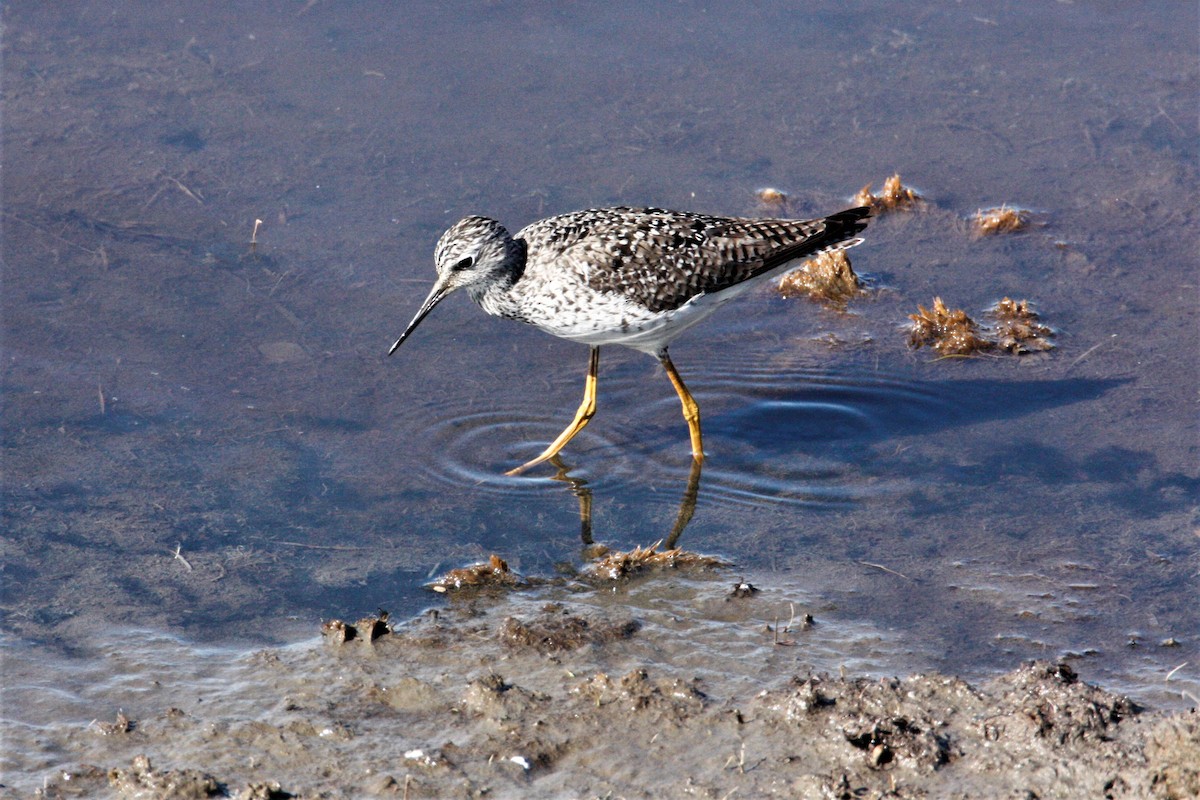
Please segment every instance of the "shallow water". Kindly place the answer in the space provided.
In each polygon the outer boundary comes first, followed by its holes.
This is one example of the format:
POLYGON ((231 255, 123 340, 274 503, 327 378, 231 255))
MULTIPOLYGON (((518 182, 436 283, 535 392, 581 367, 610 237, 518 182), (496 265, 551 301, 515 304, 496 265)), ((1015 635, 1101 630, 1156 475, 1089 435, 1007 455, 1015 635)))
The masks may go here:
MULTIPOLYGON (((851 644, 812 656, 818 666, 896 675, 930 667, 972 678, 998 673, 1029 657, 1072 657, 1083 677, 1162 709, 1194 705, 1198 678, 1196 343, 1196 11, 1173 4, 964 4, 892 11, 840 4, 785 9, 501 6, 394 10, 322 4, 4 6, 4 587, 5 668, 55 684, 77 674, 102 691, 57 703, 18 688, 4 698, 9 731, 49 715, 63 724, 111 717, 140 676, 167 671, 199 686, 206 647, 257 647, 310 641, 320 620, 385 608, 401 619, 442 601, 422 588, 432 575, 496 551, 529 576, 581 563, 577 498, 549 469, 515 480, 500 473, 532 456, 564 425, 580 398, 587 350, 482 314, 463 297, 445 302, 393 359, 382 356, 429 288, 433 243, 463 213, 490 213, 515 228, 542 215, 616 202, 757 215, 756 188, 779 186, 796 216, 836 211, 858 187, 898 171, 929 199, 925 211, 876 218, 853 259, 875 288, 842 315, 762 288, 679 339, 671 354, 701 404, 708 458, 683 546, 733 561, 729 574, 809 604, 841 629, 879 631, 880 647, 861 663, 851 644), (937 296, 976 315, 1002 296, 1028 297, 1060 335, 1049 355, 940 361, 905 346, 906 316, 937 296), (1004 202, 1035 210, 1031 231, 976 239, 963 221, 977 209, 1004 202), (149 661, 117 664, 110 655, 131 630, 172 644, 149 661)), ((654 360, 609 348, 601 356, 599 415, 562 455, 594 497, 593 537, 613 546, 647 545, 668 535, 688 485, 689 453, 676 398, 654 360)), ((4 772, 34 781, 54 760, 20 737, 4 772)), ((717 657, 701 636, 663 650, 670 665, 717 657)), ((641 591, 671 597, 669 577, 641 591)))

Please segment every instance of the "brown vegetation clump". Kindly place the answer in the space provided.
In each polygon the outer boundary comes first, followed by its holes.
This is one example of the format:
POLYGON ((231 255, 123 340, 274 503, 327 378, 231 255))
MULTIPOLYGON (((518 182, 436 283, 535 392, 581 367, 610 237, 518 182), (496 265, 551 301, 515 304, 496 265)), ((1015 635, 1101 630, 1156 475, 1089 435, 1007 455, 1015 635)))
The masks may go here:
POLYGON ((903 185, 898 172, 885 180, 881 192, 877 195, 871 192, 872 184, 867 184, 853 198, 854 203, 861 206, 868 206, 874 209, 890 211, 910 209, 922 200, 920 196, 915 190, 903 185))
POLYGON ((620 580, 648 570, 656 570, 682 568, 709 568, 725 565, 720 559, 686 551, 681 548, 675 548, 662 551, 656 550, 660 543, 656 543, 647 548, 637 546, 631 551, 608 551, 587 567, 587 574, 611 580, 620 580))
POLYGON ((913 324, 909 336, 909 345, 915 348, 930 346, 942 356, 964 356, 991 349, 995 343, 981 336, 979 326, 961 309, 949 310, 940 297, 935 297, 931 310, 919 305, 917 314, 908 315, 913 324))
POLYGON ((432 590, 440 593, 471 588, 498 587, 510 588, 525 585, 524 579, 518 574, 510 570, 507 562, 493 553, 488 561, 466 567, 453 569, 429 584, 432 590))
POLYGON ((935 297, 932 308, 918 307, 918 313, 909 316, 913 323, 909 336, 909 345, 915 348, 930 346, 942 356, 967 356, 980 352, 999 349, 1018 356, 1053 349, 1054 330, 1041 323, 1037 314, 1031 310, 1027 300, 1015 301, 1006 297, 985 312, 991 323, 983 329, 961 309, 949 310, 940 297, 935 297))
POLYGON ((1010 353, 1021 354, 1052 349, 1054 345, 1050 340, 1054 335, 1054 330, 1040 322, 1038 314, 1031 310, 1027 300, 1015 301, 1006 296, 986 313, 993 320, 992 333, 998 347, 1010 353))
POLYGON ((806 296, 810 299, 843 310, 849 299, 864 292, 864 283, 854 271, 845 250, 826 252, 804 262, 799 268, 788 273, 779 280, 778 291, 784 297, 806 296))
POLYGON ((985 209, 978 210, 973 220, 976 232, 981 235, 991 235, 1018 231, 1026 227, 1029 222, 1028 212, 1003 205, 997 208, 985 209))

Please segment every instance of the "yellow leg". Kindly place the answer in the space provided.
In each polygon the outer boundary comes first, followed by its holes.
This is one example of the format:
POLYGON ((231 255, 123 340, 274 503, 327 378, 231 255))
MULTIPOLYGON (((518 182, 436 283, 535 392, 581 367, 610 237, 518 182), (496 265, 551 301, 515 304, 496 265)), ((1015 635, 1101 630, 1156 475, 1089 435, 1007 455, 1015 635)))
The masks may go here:
POLYGON ((693 458, 697 462, 703 463, 704 458, 698 405, 682 380, 664 348, 658 355, 681 401, 683 415, 688 425, 693 458))
POLYGON ((598 347, 592 346, 583 400, 577 411, 573 421, 539 456, 524 464, 505 473, 511 476, 518 475, 535 466, 553 457, 575 436, 586 426, 596 412, 597 379, 599 356, 598 347))

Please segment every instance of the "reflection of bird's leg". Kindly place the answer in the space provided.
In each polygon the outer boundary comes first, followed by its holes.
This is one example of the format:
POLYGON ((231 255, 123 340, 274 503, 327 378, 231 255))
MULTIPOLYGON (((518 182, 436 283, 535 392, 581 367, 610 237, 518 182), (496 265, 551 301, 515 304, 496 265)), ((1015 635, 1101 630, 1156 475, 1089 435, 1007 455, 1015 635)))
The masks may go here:
POLYGON ((581 529, 581 538, 585 548, 594 544, 592 529, 592 492, 587 486, 586 480, 572 477, 569 473, 570 468, 557 454, 549 458, 549 462, 557 469, 557 473, 553 476, 553 480, 564 482, 570 486, 570 491, 578 498, 581 529))
MULTIPOLYGON (((593 536, 592 514, 593 494, 585 479, 570 476, 571 467, 566 464, 558 454, 547 459, 557 470, 552 479, 567 484, 571 493, 578 498, 581 532, 581 539, 584 546, 584 559, 596 558, 608 551, 606 547, 596 545, 593 536)), ((697 501, 702 469, 702 461, 693 459, 686 488, 681 500, 675 521, 669 534, 661 543, 665 550, 673 549, 684 530, 690 522, 694 514, 697 501)))
POLYGON ((696 506, 702 468, 702 460, 694 457, 691 467, 687 487, 683 496, 675 522, 670 533, 664 542, 664 549, 670 550, 674 548, 680 536, 692 518, 696 506))
POLYGON ((688 425, 693 458, 697 462, 702 462, 704 458, 700 424, 700 418, 698 405, 687 388, 668 355, 665 347, 657 354, 681 401, 683 415, 688 425))
POLYGON ((510 476, 518 475, 556 455, 566 444, 586 426, 596 412, 597 379, 599 355, 598 346, 592 346, 591 350, 583 400, 570 424, 539 456, 524 464, 505 473, 510 476))

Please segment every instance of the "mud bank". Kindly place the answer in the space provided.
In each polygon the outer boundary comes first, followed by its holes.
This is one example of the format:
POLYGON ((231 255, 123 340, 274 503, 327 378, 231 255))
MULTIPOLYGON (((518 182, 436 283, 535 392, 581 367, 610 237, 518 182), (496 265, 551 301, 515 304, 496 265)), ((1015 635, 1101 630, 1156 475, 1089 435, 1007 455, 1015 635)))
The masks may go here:
MULTIPOLYGON (((1200 794, 1200 718, 1194 711, 1171 714, 1140 709, 1132 701, 1089 684, 1066 663, 1032 662, 978 685, 934 672, 893 679, 831 674, 779 674, 777 681, 757 688, 731 676, 639 662, 632 645, 647 646, 669 620, 643 620, 565 600, 522 609, 519 603, 480 598, 393 628, 374 619, 352 624, 359 636, 330 625, 321 644, 256 652, 231 667, 230 692, 178 697, 178 704, 80 728, 56 743, 80 762, 46 777, 41 797, 206 797, 275 798, 410 797, 788 797, 821 798, 1034 797, 1186 798, 1200 794)), ((804 648, 806 627, 758 631, 774 648, 804 648)), ((730 603, 754 602, 734 591, 730 603)))

